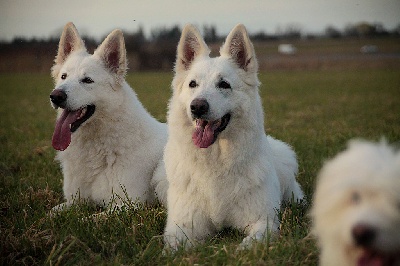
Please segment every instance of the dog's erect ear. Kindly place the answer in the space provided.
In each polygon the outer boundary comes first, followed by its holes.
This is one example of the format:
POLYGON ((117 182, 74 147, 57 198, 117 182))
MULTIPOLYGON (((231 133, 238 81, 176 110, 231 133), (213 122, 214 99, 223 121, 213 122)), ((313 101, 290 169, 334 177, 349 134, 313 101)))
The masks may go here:
POLYGON ((228 35, 224 44, 220 50, 220 54, 224 56, 228 56, 232 58, 239 67, 247 72, 258 72, 258 64, 256 59, 255 54, 254 48, 248 36, 245 26, 239 23, 228 35))
POLYGON ((111 73, 115 74, 116 82, 120 84, 125 76, 127 69, 127 62, 125 44, 123 35, 122 31, 117 29, 110 33, 100 46, 96 50, 94 54, 95 55, 101 58, 105 65, 110 71, 111 73))
POLYGON ((175 72, 184 71, 189 69, 191 64, 196 57, 200 55, 209 55, 210 51, 197 28, 189 24, 184 27, 178 46, 177 51, 177 55, 175 67, 175 72))
POLYGON ((68 22, 64 27, 60 40, 57 55, 55 59, 55 64, 53 67, 52 74, 55 79, 58 75, 59 69, 61 67, 56 67, 62 65, 70 54, 74 51, 82 50, 86 50, 84 43, 79 34, 76 28, 72 22, 68 22))
POLYGON ((83 49, 87 50, 86 49, 84 43, 79 34, 76 28, 72 22, 70 22, 65 25, 62 34, 60 38, 58 53, 56 58, 55 61, 56 64, 62 64, 65 60, 73 51, 77 51, 83 49))

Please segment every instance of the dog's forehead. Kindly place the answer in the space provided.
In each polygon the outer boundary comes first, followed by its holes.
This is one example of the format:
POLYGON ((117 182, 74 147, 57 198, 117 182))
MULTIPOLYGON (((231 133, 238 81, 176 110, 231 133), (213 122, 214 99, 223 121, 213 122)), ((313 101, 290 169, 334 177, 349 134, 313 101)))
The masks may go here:
POLYGON ((236 75, 234 66, 230 60, 226 58, 221 57, 211 58, 207 57, 205 58, 201 58, 201 60, 196 60, 193 64, 190 71, 189 75, 191 78, 195 78, 199 79, 212 81, 216 79, 227 78, 236 75))
POLYGON ((69 73, 70 74, 74 73, 79 74, 82 72, 86 73, 91 71, 100 66, 99 65, 99 64, 94 56, 86 53, 87 54, 73 54, 69 57, 67 59, 64 65, 63 64, 63 69, 64 71, 69 73))
POLYGON ((378 192, 383 191, 386 195, 391 194, 400 199, 400 178, 399 176, 400 168, 390 150, 379 150, 379 148, 359 145, 353 145, 351 148, 343 152, 330 161, 326 163, 323 169, 323 182, 320 183, 327 188, 336 186, 340 187, 345 186, 349 186, 355 189, 365 189, 378 192))

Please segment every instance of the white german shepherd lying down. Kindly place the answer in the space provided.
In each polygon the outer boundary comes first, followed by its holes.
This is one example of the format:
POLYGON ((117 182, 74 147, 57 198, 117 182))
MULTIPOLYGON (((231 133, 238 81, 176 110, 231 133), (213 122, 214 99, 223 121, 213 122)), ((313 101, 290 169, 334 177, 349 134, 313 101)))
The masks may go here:
POLYGON ((395 150, 384 142, 374 143, 353 140, 349 143, 349 147, 324 165, 319 174, 311 212, 314 219, 313 230, 317 237, 321 248, 320 265, 326 266, 333 265, 351 266, 355 265, 364 266, 371 265, 400 266, 400 152, 395 150))
POLYGON ((247 237, 242 241, 242 246, 247 246, 254 240, 261 240, 269 230, 275 232, 280 228, 276 212, 283 200, 302 200, 303 194, 295 178, 298 166, 295 154, 288 145, 265 134, 263 109, 258 91, 259 81, 257 75, 258 67, 253 46, 243 25, 237 25, 230 33, 220 51, 220 57, 209 58, 210 51, 197 29, 191 25, 187 25, 183 30, 178 47, 173 84, 173 95, 170 101, 168 117, 169 136, 164 155, 167 177, 170 185, 168 191, 168 215, 165 233, 166 246, 175 249, 183 243, 191 245, 224 227, 232 227, 245 230, 247 237))
POLYGON ((113 204, 120 205, 128 198, 142 202, 153 202, 156 193, 159 197, 160 201, 165 203, 167 184, 162 157, 164 147, 167 140, 167 126, 157 121, 146 111, 124 79, 127 69, 126 51, 122 31, 114 30, 97 49, 93 55, 89 54, 73 23, 69 23, 65 26, 60 40, 58 52, 51 72, 56 84, 50 96, 52 106, 59 109, 58 117, 52 141, 53 147, 58 151, 57 158, 61 163, 64 179, 63 189, 66 202, 54 207, 54 211, 63 209, 73 203, 74 198, 87 199, 101 205, 108 204, 114 198, 113 204))

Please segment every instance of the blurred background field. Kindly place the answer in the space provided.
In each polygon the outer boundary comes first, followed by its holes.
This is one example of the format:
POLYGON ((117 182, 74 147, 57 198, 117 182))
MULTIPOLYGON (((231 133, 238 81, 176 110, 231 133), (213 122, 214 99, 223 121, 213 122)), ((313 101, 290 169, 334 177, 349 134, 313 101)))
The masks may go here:
MULTIPOLYGON (((261 71, 323 69, 347 69, 351 70, 372 68, 395 69, 400 69, 400 26, 394 29, 388 30, 378 23, 372 23, 360 22, 340 30, 328 26, 324 31, 317 34, 308 34, 293 26, 273 34, 268 34, 263 31, 259 32, 254 32, 249 29, 249 33, 255 47, 261 71), (284 44, 288 49, 281 49, 284 44)), ((181 27, 177 25, 169 27, 162 27, 153 29, 150 36, 146 35, 143 28, 139 28, 135 31, 124 31, 129 64, 129 71, 133 72, 140 71, 171 71, 175 60, 176 46, 180 37, 181 27)), ((0 41, 0 73, 29 72, 48 73, 56 53, 60 32, 56 36, 45 38, 34 38, 16 37, 10 41, 0 41)), ((225 36, 218 33, 218 27, 205 25, 200 29, 207 43, 212 49, 212 56, 218 55, 219 48, 224 40, 225 36)), ((99 43, 97 39, 86 34, 82 34, 89 52, 93 52, 99 43)))

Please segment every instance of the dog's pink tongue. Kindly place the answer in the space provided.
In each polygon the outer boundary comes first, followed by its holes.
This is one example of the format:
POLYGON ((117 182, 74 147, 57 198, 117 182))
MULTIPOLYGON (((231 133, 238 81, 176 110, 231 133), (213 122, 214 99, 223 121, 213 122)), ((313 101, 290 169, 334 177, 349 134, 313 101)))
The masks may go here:
POLYGON ((214 141, 214 132, 217 127, 218 129, 218 122, 212 121, 214 122, 208 122, 204 120, 199 119, 196 121, 196 125, 195 130, 192 136, 192 139, 195 145, 200 148, 208 148, 214 141))
POLYGON ((384 260, 383 258, 377 255, 369 254, 368 252, 362 256, 358 261, 358 266, 381 266, 385 265, 384 260))
POLYGON ((62 151, 66 149, 69 145, 71 141, 71 137, 70 124, 71 124, 76 121, 79 115, 79 111, 74 111, 72 112, 65 109, 64 110, 62 114, 57 120, 55 128, 52 139, 52 144, 54 148, 54 149, 62 151))

